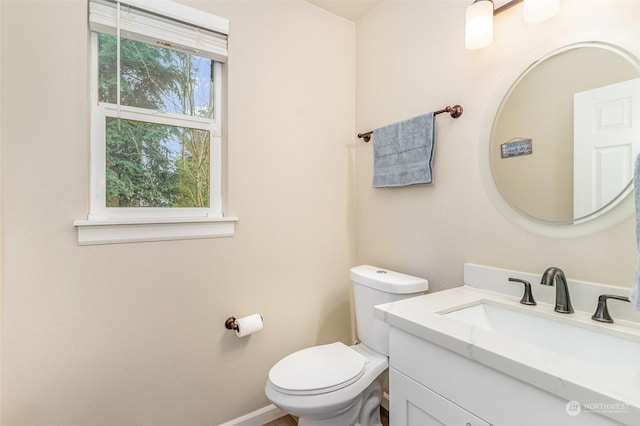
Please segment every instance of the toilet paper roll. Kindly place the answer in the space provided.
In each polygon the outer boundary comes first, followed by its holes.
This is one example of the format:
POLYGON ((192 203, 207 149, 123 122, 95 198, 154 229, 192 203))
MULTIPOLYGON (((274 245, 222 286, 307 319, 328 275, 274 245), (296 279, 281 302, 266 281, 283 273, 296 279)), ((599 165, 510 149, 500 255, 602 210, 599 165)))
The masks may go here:
POLYGON ((263 326, 263 320, 260 314, 254 314, 248 316, 236 319, 235 322, 238 328, 235 333, 237 337, 244 337, 260 331, 262 330, 263 326))

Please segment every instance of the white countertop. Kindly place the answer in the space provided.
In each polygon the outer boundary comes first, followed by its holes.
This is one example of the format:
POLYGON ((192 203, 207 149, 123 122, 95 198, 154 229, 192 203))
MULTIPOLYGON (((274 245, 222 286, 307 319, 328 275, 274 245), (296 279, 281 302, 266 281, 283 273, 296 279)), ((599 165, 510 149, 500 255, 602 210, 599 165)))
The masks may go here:
POLYGON ((442 313, 484 302, 497 303, 515 310, 578 326, 592 330, 625 337, 629 340, 640 342, 640 323, 616 319, 615 324, 601 324, 590 319, 593 312, 579 311, 576 306, 576 313, 569 315, 558 314, 553 311, 554 305, 538 301, 538 306, 526 306, 519 303, 520 298, 466 285, 465 286, 378 306, 375 310, 375 317, 386 322, 391 326, 407 332, 563 398, 586 404, 613 404, 594 411, 627 424, 640 424, 640 367, 635 373, 624 371, 617 365, 597 365, 555 352, 549 349, 522 342, 487 330, 445 317, 442 313))

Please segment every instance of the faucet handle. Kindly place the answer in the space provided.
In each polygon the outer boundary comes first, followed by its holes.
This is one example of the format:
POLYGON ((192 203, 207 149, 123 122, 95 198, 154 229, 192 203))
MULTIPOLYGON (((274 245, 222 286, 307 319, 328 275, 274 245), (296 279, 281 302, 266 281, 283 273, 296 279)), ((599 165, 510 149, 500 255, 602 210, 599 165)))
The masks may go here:
POLYGON ((596 310, 592 317, 593 320, 606 323, 613 323, 614 321, 610 315, 608 311, 607 304, 607 299, 614 299, 629 302, 631 301, 628 297, 613 295, 600 295, 598 298, 598 302, 596 310))
POLYGON ((508 280, 512 282, 518 282, 524 284, 524 293, 520 303, 526 305, 537 305, 532 294, 531 286, 530 282, 520 279, 509 277, 508 280))

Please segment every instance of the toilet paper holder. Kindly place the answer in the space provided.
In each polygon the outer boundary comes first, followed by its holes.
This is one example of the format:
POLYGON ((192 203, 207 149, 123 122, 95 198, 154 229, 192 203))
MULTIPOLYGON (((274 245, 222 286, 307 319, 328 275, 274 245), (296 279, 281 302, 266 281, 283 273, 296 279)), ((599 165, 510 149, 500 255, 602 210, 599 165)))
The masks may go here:
POLYGON ((236 317, 231 316, 225 320, 225 328, 231 330, 237 331, 240 329, 239 328, 236 322, 236 317))
POLYGON ((255 313, 241 318, 237 318, 233 315, 225 320, 225 329, 233 330, 237 337, 245 337, 253 334, 262 331, 263 327, 263 317, 259 314, 255 313))

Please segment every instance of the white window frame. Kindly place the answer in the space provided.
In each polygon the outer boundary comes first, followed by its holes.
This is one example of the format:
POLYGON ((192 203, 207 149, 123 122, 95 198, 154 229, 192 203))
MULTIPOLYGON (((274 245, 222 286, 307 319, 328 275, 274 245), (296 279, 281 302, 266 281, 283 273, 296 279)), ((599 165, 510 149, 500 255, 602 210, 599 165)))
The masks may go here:
POLYGON ((218 237, 234 235, 234 223, 238 217, 225 217, 222 212, 222 149, 221 126, 222 86, 221 82, 222 66, 218 61, 214 61, 213 78, 214 90, 214 119, 161 112, 140 108, 100 102, 98 98, 98 34, 92 31, 91 36, 91 137, 91 159, 90 208, 87 220, 75 220, 74 224, 78 230, 78 243, 82 245, 218 237), (195 208, 106 207, 106 121, 108 117, 127 119, 158 124, 199 129, 210 132, 210 152, 209 207, 195 208))

